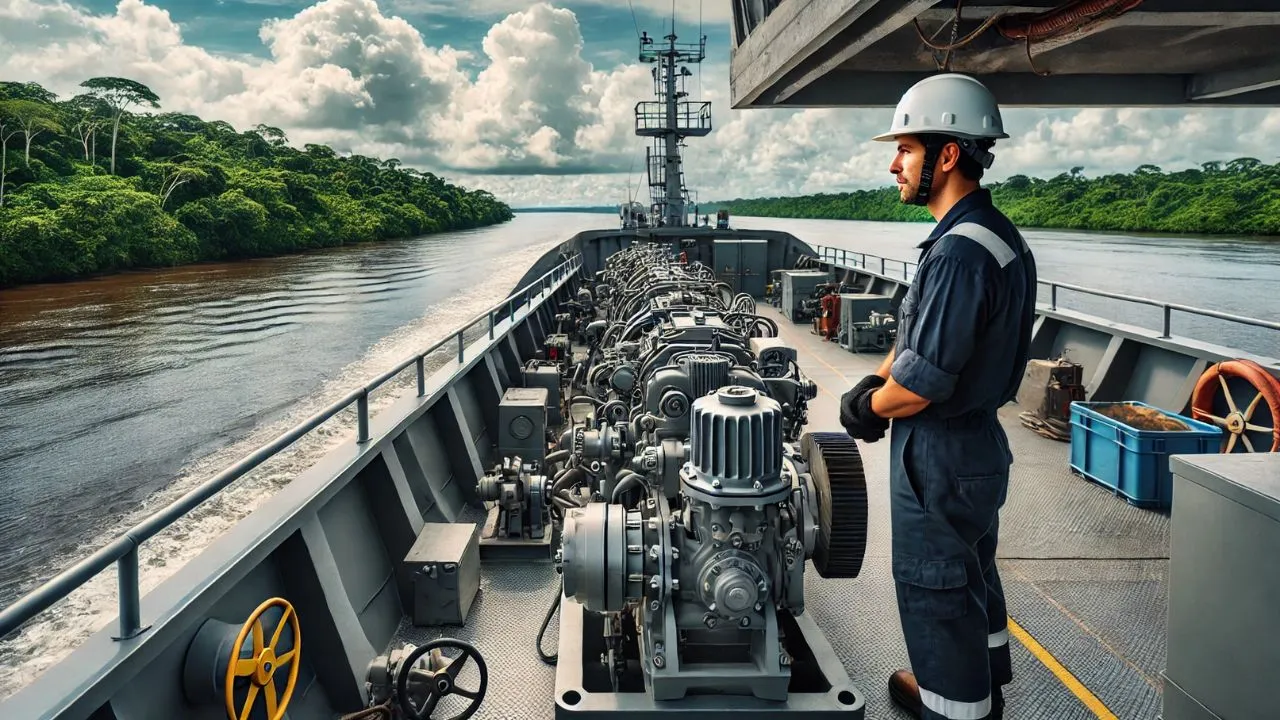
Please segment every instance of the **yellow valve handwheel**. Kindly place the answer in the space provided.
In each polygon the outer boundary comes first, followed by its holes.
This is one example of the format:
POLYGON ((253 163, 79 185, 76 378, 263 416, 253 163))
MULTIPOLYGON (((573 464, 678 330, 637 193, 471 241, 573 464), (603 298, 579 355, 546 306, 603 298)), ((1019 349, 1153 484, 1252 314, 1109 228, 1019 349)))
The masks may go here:
POLYGON ((227 666, 224 689, 226 708, 230 720, 247 720, 259 693, 264 694, 269 720, 281 720, 296 684, 299 671, 300 625, 292 604, 282 598, 276 597, 267 600, 257 607, 239 631, 227 666), (262 615, 276 605, 282 607, 283 611, 269 643, 265 642, 265 633, 262 624, 262 615), (234 691, 236 678, 249 678, 250 682, 247 695, 239 714, 235 707, 234 691), (290 665, 288 678, 282 695, 278 695, 275 680, 275 672, 285 664, 290 665), (276 651, 287 622, 292 630, 292 647, 282 654, 276 651), (252 658, 241 658, 239 654, 250 634, 252 634, 252 658))

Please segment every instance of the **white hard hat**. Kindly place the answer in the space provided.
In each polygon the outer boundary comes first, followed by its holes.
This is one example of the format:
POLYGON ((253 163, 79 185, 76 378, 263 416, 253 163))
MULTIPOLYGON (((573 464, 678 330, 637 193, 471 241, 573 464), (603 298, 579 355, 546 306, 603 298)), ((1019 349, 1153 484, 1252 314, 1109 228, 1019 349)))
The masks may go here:
POLYGON ((1000 139, 1010 137, 1004 131, 1000 111, 993 95, 980 81, 966 75, 947 73, 931 76, 917 83, 907 90, 895 109, 891 129, 873 138, 877 141, 892 141, 896 136, 926 133, 935 133, 970 139, 1000 139))

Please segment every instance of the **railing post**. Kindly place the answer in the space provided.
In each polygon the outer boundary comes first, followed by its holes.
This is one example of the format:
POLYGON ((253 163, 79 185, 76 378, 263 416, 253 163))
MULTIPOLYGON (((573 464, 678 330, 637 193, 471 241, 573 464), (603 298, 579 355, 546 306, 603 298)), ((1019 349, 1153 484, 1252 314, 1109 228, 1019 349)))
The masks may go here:
POLYGON ((368 390, 362 391, 357 400, 358 428, 358 433, 357 442, 362 444, 368 442, 369 438, 369 420, 368 397, 368 390))
POLYGON ((457 334, 458 345, 457 354, 459 364, 463 364, 464 360, 465 347, 464 342, 464 330, 459 330, 457 334))
POLYGON ((885 269, 885 258, 880 257, 880 272, 881 276, 886 274, 885 269))
POLYGON ((118 635, 114 640, 128 640, 142 633, 140 610, 139 566, 138 547, 135 541, 126 553, 117 560, 119 619, 118 635))
POLYGON ((416 359, 416 363, 418 391, 418 396, 421 397, 425 396, 425 356, 419 355, 416 359))
POLYGON ((1050 310, 1056 310, 1057 291, 1058 287, 1057 287, 1056 283, 1050 283, 1050 310))
POLYGON ((488 314, 488 335, 490 340, 494 339, 495 331, 495 315, 493 310, 490 310, 488 314))
POLYGON ((1160 337, 1166 339, 1171 337, 1171 307, 1166 303, 1163 307, 1163 331, 1160 337))

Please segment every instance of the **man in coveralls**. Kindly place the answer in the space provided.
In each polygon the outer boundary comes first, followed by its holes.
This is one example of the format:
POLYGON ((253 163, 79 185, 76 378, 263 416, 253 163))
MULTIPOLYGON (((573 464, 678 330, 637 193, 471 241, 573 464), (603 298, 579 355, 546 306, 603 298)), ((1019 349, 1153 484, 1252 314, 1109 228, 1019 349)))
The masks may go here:
POLYGON ((977 183, 994 158, 989 151, 996 139, 1006 138, 999 109, 991 93, 977 80, 958 74, 937 74, 909 88, 896 108, 890 130, 874 139, 898 144, 890 172, 896 176, 903 202, 926 206, 939 223, 923 244, 917 272, 900 308, 898 342, 876 374, 863 379, 841 399, 841 422, 852 437, 871 443, 883 437, 892 418, 891 459, 892 568, 901 622, 913 672, 898 671, 889 678, 890 697, 917 717, 974 720, 1003 717, 1002 686, 1012 681, 1005 601, 995 562, 999 509, 1005 501, 1012 454, 995 411, 1014 398, 1028 360, 1036 291, 1036 267, 1027 243, 977 183))

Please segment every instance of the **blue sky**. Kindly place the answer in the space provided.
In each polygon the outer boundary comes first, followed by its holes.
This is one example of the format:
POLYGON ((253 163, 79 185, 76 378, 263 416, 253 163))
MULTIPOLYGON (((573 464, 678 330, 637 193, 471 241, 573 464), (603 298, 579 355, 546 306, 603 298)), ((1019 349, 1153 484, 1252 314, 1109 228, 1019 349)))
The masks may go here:
MULTIPOLYGON (((483 187, 515 205, 602 204, 617 202, 640 178, 647 141, 634 137, 633 106, 653 94, 649 68, 637 62, 637 27, 658 38, 669 28, 672 0, 571 0, 560 2, 497 0, 0 0, 0 48, 0 78, 39 82, 66 97, 87 77, 116 74, 144 82, 160 95, 163 111, 187 112, 244 128, 263 122, 283 128, 295 146, 312 141, 429 170, 470 187, 483 187)), ((729 0, 678 0, 677 30, 682 42, 696 40, 700 3, 709 52, 699 79, 689 83, 694 98, 713 102, 714 131, 705 139, 690 139, 685 154, 687 179, 702 200, 785 195, 885 186, 891 182, 885 145, 868 140, 889 121, 889 109, 731 110, 728 106, 729 0)), ((1280 136, 1280 111, 1261 109, 1164 110, 1111 108, 1078 110, 1008 110, 1004 121, 1013 138, 997 146, 992 181, 1017 173, 1046 177, 1083 165, 1087 175, 1130 170, 1147 162, 1170 170, 1247 155, 1267 159, 1280 136)))

